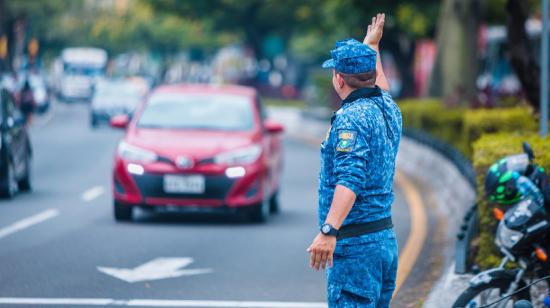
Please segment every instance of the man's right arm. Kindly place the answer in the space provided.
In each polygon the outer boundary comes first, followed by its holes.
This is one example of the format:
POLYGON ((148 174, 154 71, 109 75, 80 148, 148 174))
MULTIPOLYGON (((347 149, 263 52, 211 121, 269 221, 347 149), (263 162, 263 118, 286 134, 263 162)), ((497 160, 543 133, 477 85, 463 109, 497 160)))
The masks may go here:
POLYGON ((383 33, 383 29, 385 21, 385 14, 376 14, 378 15, 372 18, 372 23, 368 27, 367 33, 363 43, 367 45, 377 52, 376 71, 376 85, 385 91, 389 91, 390 89, 389 83, 384 73, 382 65, 381 58, 379 50, 379 43, 382 37, 383 33))

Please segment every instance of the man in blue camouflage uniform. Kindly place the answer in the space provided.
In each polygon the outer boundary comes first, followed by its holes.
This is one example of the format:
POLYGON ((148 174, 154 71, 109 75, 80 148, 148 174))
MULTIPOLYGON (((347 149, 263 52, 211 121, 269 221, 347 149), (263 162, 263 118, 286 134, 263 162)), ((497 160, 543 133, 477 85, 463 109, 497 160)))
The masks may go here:
POLYGON ((328 295, 328 307, 388 307, 395 287, 398 258, 396 237, 391 224, 391 207, 394 197, 392 188, 396 156, 398 150, 402 127, 401 112, 388 92, 389 85, 383 72, 378 51, 378 45, 381 38, 385 16, 379 13, 368 28, 364 43, 351 39, 336 43, 336 48, 331 52, 332 58, 324 63, 323 68, 333 68, 333 84, 336 91, 343 100, 341 108, 333 116, 331 128, 321 146, 321 163, 319 197, 319 223, 321 230, 308 249, 310 253, 310 266, 318 270, 327 267, 328 295), (340 236, 353 228, 357 231, 346 237, 340 236))

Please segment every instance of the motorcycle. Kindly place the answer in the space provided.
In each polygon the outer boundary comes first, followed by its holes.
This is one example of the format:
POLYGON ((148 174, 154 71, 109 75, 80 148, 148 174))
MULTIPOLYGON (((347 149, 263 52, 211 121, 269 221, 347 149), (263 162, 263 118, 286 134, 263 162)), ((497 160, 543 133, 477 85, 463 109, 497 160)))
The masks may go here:
MULTIPOLYGON (((547 253, 550 249, 550 213, 546 207, 543 195, 529 179, 525 178, 525 184, 534 186, 530 193, 504 213, 500 209, 494 208, 495 217, 499 220, 495 238, 495 243, 504 257, 498 267, 481 272, 471 279, 468 287, 457 299, 452 307, 456 308, 463 307, 469 308, 494 307, 514 307, 515 303, 519 304, 523 300, 531 301, 535 307, 541 307, 544 300, 544 294, 538 298, 531 298, 531 284, 540 280, 546 280, 550 283, 550 264, 547 253), (511 262, 515 262, 518 268, 512 269, 505 267, 511 262)), ((534 156, 530 150, 529 156, 531 161, 534 156)), ((524 144, 524 149, 531 150, 529 146, 524 144)))

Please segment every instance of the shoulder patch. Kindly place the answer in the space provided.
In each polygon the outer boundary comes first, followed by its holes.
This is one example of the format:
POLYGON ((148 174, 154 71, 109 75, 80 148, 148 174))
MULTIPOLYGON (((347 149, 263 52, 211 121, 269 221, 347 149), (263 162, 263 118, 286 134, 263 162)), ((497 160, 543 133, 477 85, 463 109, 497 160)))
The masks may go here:
POLYGON ((338 139, 337 144, 336 151, 343 152, 351 152, 356 141, 357 137, 357 132, 352 130, 339 130, 338 133, 338 139))

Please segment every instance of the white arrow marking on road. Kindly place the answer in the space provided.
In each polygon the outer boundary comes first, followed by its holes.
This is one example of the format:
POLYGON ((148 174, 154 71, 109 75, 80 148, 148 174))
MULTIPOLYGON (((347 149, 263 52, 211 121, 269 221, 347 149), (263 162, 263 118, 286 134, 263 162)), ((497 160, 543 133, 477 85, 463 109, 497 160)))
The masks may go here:
POLYGON ((105 190, 104 187, 100 186, 96 186, 87 190, 83 193, 82 198, 85 202, 89 202, 95 199, 103 194, 105 190))
POLYGON ((182 269, 195 261, 191 258, 164 258, 160 257, 152 260, 133 269, 114 268, 106 267, 97 267, 98 270, 106 274, 130 283, 163 279, 211 273, 212 269, 192 269, 184 270, 182 269))

